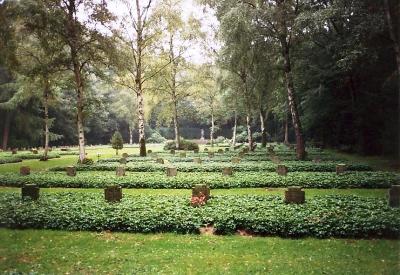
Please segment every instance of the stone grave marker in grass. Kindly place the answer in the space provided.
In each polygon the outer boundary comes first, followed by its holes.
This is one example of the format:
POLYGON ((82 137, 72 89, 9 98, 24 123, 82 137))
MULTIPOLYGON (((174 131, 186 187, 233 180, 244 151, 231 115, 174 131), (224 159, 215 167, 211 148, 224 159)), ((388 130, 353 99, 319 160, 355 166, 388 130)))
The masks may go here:
POLYGON ((66 169, 67 175, 70 176, 76 176, 76 167, 72 166, 67 166, 66 169))
POLYGON ((30 173, 30 167, 28 166, 21 166, 20 169, 20 175, 25 176, 25 175, 29 175, 30 173))
POLYGON ((21 189, 21 194, 22 198, 29 197, 33 200, 37 200, 39 197, 39 187, 35 184, 25 184, 21 189))
POLYGON ((126 171, 125 167, 121 166, 120 166, 116 168, 116 176, 125 176, 126 171))
POLYGON ((339 174, 343 174, 346 170, 347 168, 346 164, 337 164, 336 167, 336 174, 341 175, 339 174))
POLYGON ((199 149, 195 149, 192 151, 196 154, 200 153, 199 152, 199 149))
POLYGON ((285 176, 286 176, 288 172, 288 168, 285 165, 279 164, 277 166, 276 172, 277 170, 278 175, 285 176))
POLYGON ((198 163, 196 164, 201 164, 202 163, 202 159, 197 157, 195 158, 193 158, 193 162, 198 163))
POLYGON ((169 151, 171 152, 169 153, 174 155, 175 154, 175 150, 173 149, 172 149, 169 151))
POLYGON ((208 156, 209 158, 213 158, 214 156, 214 152, 208 152, 208 156))
POLYGON ((388 192, 389 198, 389 206, 392 207, 400 207, 400 185, 392 185, 388 192))
POLYGON ((294 186, 292 187, 288 187, 288 188, 285 192, 285 203, 294 203, 301 204, 305 202, 305 193, 302 189, 301 191, 301 187, 294 186))
POLYGON ((208 148, 204 148, 204 152, 208 152, 208 148))
POLYGON ((232 167, 224 167, 222 170, 222 174, 226 176, 231 176, 233 175, 233 171, 232 167))
POLYGON ((180 158, 186 158, 186 152, 180 152, 180 156, 179 154, 180 158))
POLYGON ((222 149, 218 149, 218 151, 217 152, 222 154, 223 152, 224 154, 224 150, 222 149))
POLYGON ((172 177, 177 175, 177 168, 175 167, 167 167, 166 170, 166 174, 168 177, 172 177))
POLYGON ((120 201, 122 198, 122 189, 120 186, 114 185, 113 186, 109 186, 104 189, 105 200, 108 202, 120 202, 120 201))
POLYGON ((240 163, 241 159, 242 158, 237 157, 233 157, 231 160, 232 163, 236 163, 234 164, 240 163))
POLYGON ((205 184, 197 184, 193 186, 192 191, 192 198, 194 197, 198 197, 202 195, 205 197, 205 202, 207 202, 210 197, 210 188, 205 184))
POLYGON ((122 154, 122 158, 126 158, 125 159, 129 157, 128 152, 127 154, 126 152, 122 154))
POLYGON ((156 161, 156 163, 160 164, 164 164, 164 159, 162 158, 157 158, 156 161))
POLYGON ((38 154, 38 150, 37 149, 33 149, 31 152, 34 154, 38 154))
POLYGON ((12 154, 17 154, 17 149, 12 149, 12 154))

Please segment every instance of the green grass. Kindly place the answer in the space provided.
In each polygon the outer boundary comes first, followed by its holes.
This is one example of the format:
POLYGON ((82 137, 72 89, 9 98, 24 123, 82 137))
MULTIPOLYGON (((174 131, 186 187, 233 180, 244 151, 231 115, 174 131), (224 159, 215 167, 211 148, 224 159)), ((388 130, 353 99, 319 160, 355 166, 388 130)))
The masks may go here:
POLYGON ((400 274, 400 240, 361 240, 339 239, 287 239, 267 237, 216 236, 163 234, 137 234, 102 232, 74 232, 39 230, 16 230, 0 229, 0 270, 6 272, 33 272, 49 274, 101 274, 251 274, 264 274, 268 273, 281 274, 400 274))
MULTIPOLYGON (((306 196, 331 195, 354 195, 366 197, 378 197, 383 198, 387 196, 387 189, 304 189, 306 196)), ((283 195, 286 188, 237 188, 233 189, 211 189, 211 195, 250 195, 248 194, 257 195, 283 195)), ((123 194, 136 195, 168 195, 173 196, 177 195, 191 197, 191 190, 185 189, 123 189, 123 194)), ((103 189, 95 188, 41 188, 40 192, 50 193, 57 192, 72 192, 95 193, 104 193, 103 189)), ((20 188, 8 187, 0 187, 0 193, 7 192, 20 192, 20 188)))

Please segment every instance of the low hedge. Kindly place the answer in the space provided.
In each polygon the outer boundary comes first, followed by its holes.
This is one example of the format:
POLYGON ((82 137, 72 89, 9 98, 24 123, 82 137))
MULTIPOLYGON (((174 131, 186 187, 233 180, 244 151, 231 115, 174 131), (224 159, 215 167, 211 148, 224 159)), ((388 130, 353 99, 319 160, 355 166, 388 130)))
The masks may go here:
MULTIPOLYGON (((244 172, 257 171, 272 172, 276 170, 277 165, 269 161, 260 162, 243 162, 236 164, 225 162, 206 163, 200 164, 188 162, 174 163, 173 165, 177 167, 178 171, 183 172, 220 172, 225 167, 231 167, 236 171, 244 172)), ((298 172, 302 171, 307 172, 330 172, 335 171, 337 163, 333 162, 327 162, 315 163, 307 161, 287 161, 283 163, 288 167, 288 172, 298 172)), ((136 172, 149 172, 164 171, 166 167, 170 166, 170 164, 159 164, 151 162, 138 162, 134 163, 129 163, 125 166, 127 171, 136 172)), ((115 171, 116 167, 120 165, 119 163, 97 163, 93 165, 77 165, 76 167, 78 171, 115 171)), ((348 171, 370 171, 373 169, 369 166, 364 164, 348 164, 348 171)), ((64 171, 66 167, 59 166, 57 167, 50 168, 51 171, 64 171)))
POLYGON ((189 198, 178 196, 133 196, 125 195, 120 203, 109 203, 105 202, 102 194, 61 192, 52 194, 42 194, 39 201, 21 200, 20 194, 12 193, 0 194, 0 226, 11 228, 28 228, 101 231, 105 230, 135 232, 161 232, 198 233, 200 228, 206 225, 213 225, 217 234, 231 234, 240 229, 256 234, 290 237, 302 237, 306 236, 321 237, 400 237, 400 209, 390 208, 386 200, 377 198, 365 198, 354 196, 340 196, 334 195, 306 198, 306 203, 301 205, 284 204, 282 196, 213 196, 204 207, 191 207, 189 198))
MULTIPOLYGON (((34 154, 30 152, 21 152, 23 153, 18 153, 14 155, 10 154, 4 154, 4 153, 0 155, 0 159, 15 158, 21 159, 24 160, 37 159, 41 159, 43 156, 43 154, 34 154)), ((55 153, 48 153, 48 159, 57 158, 61 157, 60 156, 59 154, 55 153)))
POLYGON ((251 172, 237 172, 232 176, 223 176, 222 173, 180 173, 175 177, 168 177, 162 172, 145 173, 141 172, 128 172, 125 177, 118 177, 112 172, 80 172, 74 177, 67 176, 65 172, 39 172, 26 176, 21 176, 17 173, 10 173, 0 174, 0 186, 14 186, 19 187, 25 184, 34 183, 41 187, 97 188, 104 187, 107 185, 114 184, 119 185, 125 188, 172 188, 176 189, 183 188, 191 188, 194 184, 203 183, 207 184, 212 188, 236 188, 259 187, 284 187, 296 185, 307 188, 387 188, 397 183, 400 178, 398 174, 387 172, 350 172, 340 175, 333 173, 303 172, 296 172, 290 173, 286 176, 280 176, 275 173, 251 172))
POLYGON ((0 164, 13 163, 22 162, 22 159, 17 157, 6 157, 4 158, 0 158, 0 164))

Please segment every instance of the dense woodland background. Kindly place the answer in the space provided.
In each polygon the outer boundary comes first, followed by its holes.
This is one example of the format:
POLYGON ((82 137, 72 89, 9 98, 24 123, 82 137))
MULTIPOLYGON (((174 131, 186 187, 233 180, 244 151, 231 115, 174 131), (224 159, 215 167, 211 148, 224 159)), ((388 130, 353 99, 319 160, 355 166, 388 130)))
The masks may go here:
POLYGON ((236 136, 238 142, 247 142, 249 129, 256 141, 261 142, 263 131, 269 141, 285 141, 285 131, 289 142, 295 143, 296 135, 288 105, 286 63, 282 41, 287 42, 295 99, 306 144, 317 143, 347 151, 398 157, 399 147, 399 79, 396 60, 396 42, 399 48, 400 16, 398 1, 375 0, 253 1, 198 1, 205 13, 215 14, 219 25, 212 34, 201 29, 202 19, 195 16, 185 19, 181 17, 180 1, 120 1, 136 11, 136 4, 140 9, 138 17, 117 19, 108 8, 111 1, 79 1, 38 0, 34 1, 3 1, 0 5, 0 128, 3 149, 18 147, 44 146, 47 120, 50 145, 76 145, 78 140, 77 115, 79 107, 71 41, 77 41, 77 57, 81 70, 83 103, 82 114, 86 144, 106 144, 117 129, 121 132, 125 141, 138 143, 141 125, 136 82, 138 75, 146 80, 140 90, 144 96, 144 126, 145 140, 160 135, 167 139, 176 139, 176 130, 179 129, 178 136, 187 139, 199 139, 203 128, 208 139, 212 130, 214 139, 220 136, 232 138, 236 116, 238 125, 236 136), (204 62, 199 64, 190 60, 190 46, 201 45, 204 62), (138 48, 132 50, 129 45, 140 47, 141 40, 146 47, 141 48, 143 68, 137 68, 138 48), (142 20, 143 38, 129 26, 129 20, 137 24, 142 20), (79 6, 84 6, 89 17, 79 21, 79 6), (104 27, 107 31, 92 28, 95 21, 104 27), (123 31, 135 33, 129 38, 123 31), (75 8, 68 14, 68 7, 75 8))

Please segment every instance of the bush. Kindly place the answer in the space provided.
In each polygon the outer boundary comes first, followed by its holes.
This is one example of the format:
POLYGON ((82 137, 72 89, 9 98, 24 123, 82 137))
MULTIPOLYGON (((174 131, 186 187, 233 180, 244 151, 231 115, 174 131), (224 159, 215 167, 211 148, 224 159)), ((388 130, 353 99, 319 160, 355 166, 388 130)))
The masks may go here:
POLYGON ((398 182, 399 178, 398 174, 387 172, 356 172, 346 173, 342 175, 336 175, 336 173, 300 172, 289 173, 286 177, 279 176, 274 172, 267 173, 263 172, 236 172, 230 177, 223 176, 220 171, 212 173, 207 172, 185 173, 178 173, 176 177, 167 177, 164 172, 128 172, 125 177, 116 177, 114 172, 92 172, 80 172, 74 177, 67 176, 64 172, 48 172, 32 173, 27 176, 21 176, 17 173, 8 173, 0 174, 0 186, 15 186, 20 187, 25 184, 34 183, 41 187, 103 188, 108 185, 119 185, 125 188, 154 188, 158 189, 179 188, 187 189, 198 183, 206 184, 211 188, 236 188, 277 187, 300 186, 307 188, 387 188, 398 182))
POLYGON ((222 136, 219 136, 213 141, 217 144, 226 142, 226 138, 222 136))
MULTIPOLYGON (((216 163, 210 162, 202 164, 201 166, 195 163, 189 162, 182 162, 174 164, 180 172, 219 172, 226 167, 232 167, 237 172, 244 172, 257 171, 272 172, 276 171, 276 165, 270 161, 258 162, 257 163, 251 162, 242 162, 235 164, 226 162, 216 163)), ((288 167, 288 172, 332 172, 336 170, 336 163, 329 162, 313 163, 309 161, 287 161, 283 163, 288 167)), ((126 171, 137 172, 147 172, 164 171, 167 165, 150 162, 137 162, 135 163, 128 163, 126 167, 126 171)), ((87 165, 77 165, 77 171, 114 171, 119 164, 117 163, 98 163, 89 166, 87 165)), ((348 164, 347 169, 350 171, 368 171, 372 170, 370 166, 362 164, 348 164)), ((50 168, 49 170, 54 171, 63 171, 66 169, 62 166, 50 168)))
POLYGON ((239 143, 244 143, 248 141, 248 138, 247 131, 243 131, 241 132, 237 132, 240 134, 237 134, 236 138, 236 142, 239 143))
POLYGON ((94 163, 94 161, 92 159, 88 158, 84 158, 81 163, 80 159, 78 159, 77 164, 80 165, 80 164, 83 165, 93 165, 94 163))
POLYGON ((22 159, 17 157, 5 157, 0 159, 0 164, 13 163, 22 162, 22 159))
MULTIPOLYGON (((188 150, 190 151, 198 149, 196 150, 200 149, 199 148, 198 144, 194 142, 182 139, 180 141, 180 145, 179 150, 188 150)), ((176 146, 175 141, 170 141, 166 143, 164 147, 164 150, 170 150, 172 149, 177 150, 176 146)))
POLYGON ((17 193, 0 193, 0 226, 11 228, 39 228, 69 230, 86 230, 99 231, 103 230, 137 232, 162 232, 199 233, 199 228, 207 224, 212 224, 218 234, 230 234, 235 232, 239 229, 258 234, 292 237, 312 236, 317 237, 399 237, 400 231, 400 209, 390 208, 386 199, 357 197, 353 196, 324 196, 307 198, 304 205, 284 204, 282 196, 213 196, 204 207, 191 207, 189 197, 171 196, 134 196, 124 195, 121 202, 112 204, 105 202, 103 194, 93 193, 62 192, 50 194, 42 194, 38 201, 22 200, 17 193))
POLYGON ((149 143, 163 143, 167 140, 158 132, 154 132, 146 141, 149 143))
POLYGON ((120 132, 116 131, 113 135, 110 141, 112 148, 116 150, 116 155, 118 155, 118 150, 121 150, 123 147, 123 140, 122 136, 120 132))

